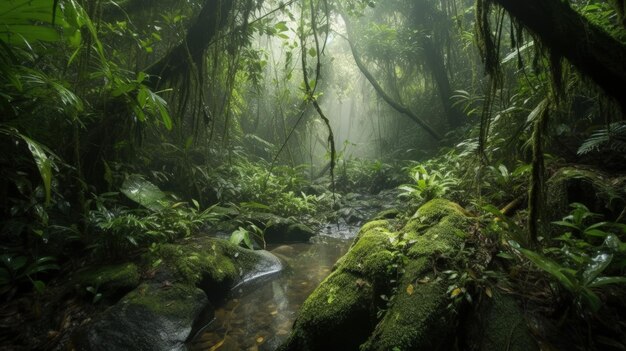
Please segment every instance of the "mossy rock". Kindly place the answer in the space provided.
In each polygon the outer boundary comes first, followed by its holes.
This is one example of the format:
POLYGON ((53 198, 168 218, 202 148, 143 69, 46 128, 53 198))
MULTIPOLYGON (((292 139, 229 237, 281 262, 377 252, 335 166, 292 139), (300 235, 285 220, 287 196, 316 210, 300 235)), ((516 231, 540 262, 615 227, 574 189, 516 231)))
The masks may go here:
POLYGON ((390 262, 390 237, 394 235, 387 229, 388 221, 377 221, 366 224, 358 234, 354 244, 347 255, 336 264, 335 269, 319 286, 304 303, 295 322, 294 331, 287 342, 282 346, 281 350, 354 350, 367 339, 377 322, 376 317, 378 309, 385 302, 380 298, 380 294, 388 294, 390 286, 388 282, 394 277, 388 269, 390 262))
POLYGON ((264 233, 264 241, 269 244, 294 243, 309 242, 310 238, 314 236, 315 232, 311 228, 304 224, 295 222, 288 219, 277 219, 276 221, 270 222, 264 233))
POLYGON ((477 308, 467 318, 464 323, 467 335, 465 349, 469 349, 479 351, 497 351, 501 350, 520 351, 534 351, 539 350, 538 344, 532 336, 528 327, 522 311, 512 297, 496 292, 491 298, 484 297, 477 308))
POLYGON ((162 286, 154 284, 142 284, 135 290, 127 295, 117 304, 108 309, 101 315, 81 328, 73 337, 72 345, 75 349, 88 351, 115 350, 185 350, 184 343, 190 336, 196 319, 204 312, 208 303, 205 293, 197 288, 182 284, 175 284, 171 286, 162 286))
POLYGON ((455 317, 454 312, 448 308, 450 300, 446 292, 448 283, 441 280, 433 280, 423 283, 416 283, 433 271, 428 258, 423 257, 417 260, 413 260, 405 267, 406 271, 401 280, 391 306, 366 342, 361 346, 360 350, 446 350, 449 343, 447 336, 455 332, 451 327, 455 317))
POLYGON ((370 283, 363 280, 357 276, 342 270, 337 270, 325 279, 322 283, 311 295, 302 306, 292 334, 286 344, 282 346, 280 350, 306 351, 311 350, 356 350, 361 343, 366 339, 376 323, 376 315, 377 309, 373 302, 377 297, 370 283))
POLYGON ((231 288, 261 276, 277 273, 283 269, 283 265, 279 259, 268 252, 260 250, 255 251, 246 249, 222 239, 207 237, 200 237, 188 240, 182 243, 161 245, 147 256, 148 262, 160 262, 158 269, 160 280, 179 281, 191 286, 196 286, 205 291, 211 300, 217 300, 223 297, 231 288))
POLYGON ((451 301, 446 292, 449 284, 443 280, 437 279, 433 274, 432 262, 434 257, 443 257, 451 255, 459 250, 466 236, 463 231, 471 223, 465 211, 455 203, 440 199, 435 199, 422 206, 402 230, 406 239, 412 243, 406 252, 409 262, 404 268, 405 272, 400 279, 395 296, 391 305, 369 339, 361 347, 361 351, 372 350, 445 350, 451 345, 448 336, 455 331, 449 326, 454 325, 456 315, 448 306, 451 301))
POLYGON ((581 203, 588 207, 592 212, 601 213, 609 220, 615 220, 620 214, 626 203, 625 198, 626 190, 619 179, 613 180, 602 172, 597 170, 577 167, 565 167, 560 169, 547 181, 546 220, 551 221, 559 220, 568 215, 571 209, 569 205, 575 202, 581 203))
POLYGON ((430 276, 433 271, 433 256, 443 256, 458 251, 464 239, 463 231, 470 222, 462 208, 446 200, 437 199, 425 204, 399 232, 392 232, 390 223, 385 220, 373 221, 363 226, 348 253, 337 263, 335 271, 323 282, 305 302, 295 323, 293 332, 281 350, 413 350, 427 350, 441 348, 448 344, 448 336, 455 331, 448 326, 454 324, 455 315, 447 307, 451 301, 446 293, 448 283, 430 276), (396 290, 389 307, 380 295, 390 296, 396 290), (403 267, 398 257, 407 257, 408 263, 403 267), (381 321, 377 319, 378 312, 387 308, 381 321), (399 240, 408 244, 398 245, 399 240), (427 280, 422 284, 416 283, 427 280))
POLYGON ((378 212, 375 216, 373 220, 390 219, 394 219, 400 215, 402 213, 397 209, 389 209, 378 212))
POLYGON ((109 265, 87 269, 79 272, 72 278, 78 285, 82 293, 87 287, 92 287, 106 298, 113 298, 120 297, 138 286, 141 278, 138 267, 133 263, 122 263, 124 264, 109 265))

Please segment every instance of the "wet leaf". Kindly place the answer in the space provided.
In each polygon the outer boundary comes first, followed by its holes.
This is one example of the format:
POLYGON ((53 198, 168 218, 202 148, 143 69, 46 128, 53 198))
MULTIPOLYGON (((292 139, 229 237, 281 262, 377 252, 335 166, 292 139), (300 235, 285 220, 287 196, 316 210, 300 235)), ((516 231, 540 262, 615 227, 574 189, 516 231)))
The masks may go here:
POLYGON ((487 287, 485 290, 485 294, 490 298, 494 297, 493 296, 493 293, 491 289, 492 288, 487 287))
POLYGON ((144 179, 139 175, 130 175, 124 182, 120 191, 130 199, 151 210, 157 211, 164 208, 162 202, 167 200, 166 194, 161 191, 156 185, 144 179))

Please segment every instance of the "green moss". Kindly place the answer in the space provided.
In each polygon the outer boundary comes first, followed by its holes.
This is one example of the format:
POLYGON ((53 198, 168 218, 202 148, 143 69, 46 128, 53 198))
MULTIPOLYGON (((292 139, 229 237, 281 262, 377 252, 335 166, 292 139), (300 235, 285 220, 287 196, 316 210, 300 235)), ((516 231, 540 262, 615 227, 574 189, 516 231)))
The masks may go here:
POLYGON ((457 204, 444 199, 435 199, 428 202, 419 208, 413 217, 412 221, 417 220, 422 224, 432 224, 437 223, 441 218, 449 216, 462 217, 466 217, 466 211, 462 207, 457 204))
POLYGON ((216 281, 220 282, 230 278, 233 279, 238 273, 232 261, 233 257, 227 256, 228 248, 226 242, 215 240, 202 245, 198 244, 166 244, 161 246, 158 250, 154 252, 155 258, 163 261, 162 265, 175 268, 177 275, 185 282, 192 285, 197 284, 201 281, 203 272, 207 273, 216 281))
POLYGON ((430 228, 422 234, 414 237, 414 243, 408 251, 408 257, 417 257, 441 254, 453 251, 457 249, 467 235, 461 228, 465 228, 468 222, 467 218, 454 215, 441 219, 440 222, 430 228))
POLYGON ((389 222, 384 220, 370 222, 363 226, 348 253, 338 262, 336 270, 316 289, 303 306, 290 339, 282 350, 317 350, 338 349, 355 350, 360 344, 362 350, 387 350, 434 349, 446 343, 453 319, 452 311, 447 308, 450 300, 446 293, 448 282, 432 278, 425 284, 417 283, 433 272, 433 256, 442 256, 458 251, 465 237, 464 230, 470 221, 461 207, 446 200, 433 200, 418 210, 415 217, 398 233, 390 231, 389 222), (401 274, 391 304, 381 321, 377 321, 376 313, 387 305, 379 296, 392 294, 392 280, 398 279, 397 274, 401 274), (400 264, 399 270, 390 269, 392 264, 400 264), (336 340, 349 340, 339 346, 336 340), (403 267, 404 260, 399 258, 408 258, 408 263, 403 267), (396 244, 400 238, 406 245, 396 244))
POLYGON ((363 225, 360 230, 358 234, 362 233, 367 232, 375 228, 383 228, 387 229, 389 226, 389 221, 385 220, 374 220, 363 225))
POLYGON ((344 271, 335 271, 311 294, 300 309, 299 316, 294 326, 294 331, 290 339, 283 349, 303 351, 312 350, 343 349, 353 350, 366 339, 375 324, 376 309, 372 302, 374 296, 371 284, 355 275, 344 271))
POLYGON ((206 299, 204 292, 198 288, 184 284, 175 284, 170 287, 164 288, 143 284, 125 297, 120 303, 138 305, 142 306, 159 316, 174 317, 183 317, 194 314, 198 307, 189 301, 200 301, 206 299))
POLYGON ((78 284, 83 287, 97 287, 99 291, 104 293, 127 289, 129 290, 139 285, 140 279, 140 275, 138 267, 133 263, 123 263, 125 264, 109 265, 97 268, 94 268, 79 272, 75 278, 78 284))
POLYGON ((392 262, 392 251, 391 240, 398 235, 390 232, 386 228, 379 226, 370 226, 366 228, 362 229, 359 237, 352 247, 349 254, 344 256, 339 262, 342 269, 376 279, 378 279, 385 276, 389 266, 392 262))
POLYGON ((391 219, 395 218, 399 216, 400 212, 398 209, 389 209, 380 212, 373 218, 376 220, 387 219, 391 219))
POLYGON ((392 305, 374 331, 368 341, 361 346, 361 351, 374 350, 426 350, 437 349, 444 341, 445 335, 451 332, 448 324, 452 318, 452 312, 447 307, 449 300, 446 293, 447 285, 444 281, 434 281, 424 284, 419 284, 415 282, 431 270, 428 258, 424 257, 413 261, 406 267, 406 271, 400 283, 392 305))

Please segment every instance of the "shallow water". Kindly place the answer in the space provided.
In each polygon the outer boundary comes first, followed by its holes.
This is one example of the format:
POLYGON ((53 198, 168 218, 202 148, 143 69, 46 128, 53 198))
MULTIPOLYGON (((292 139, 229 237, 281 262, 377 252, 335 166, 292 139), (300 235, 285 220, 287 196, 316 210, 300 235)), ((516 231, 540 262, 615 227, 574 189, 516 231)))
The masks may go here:
POLYGON ((330 272, 336 261, 346 253, 357 230, 357 227, 345 226, 338 227, 334 225, 325 229, 309 243, 282 245, 269 249, 288 263, 288 270, 275 277, 267 278, 234 291, 224 304, 215 310, 215 319, 187 346, 192 351, 241 350, 274 350, 288 337, 300 306, 313 290, 330 272))

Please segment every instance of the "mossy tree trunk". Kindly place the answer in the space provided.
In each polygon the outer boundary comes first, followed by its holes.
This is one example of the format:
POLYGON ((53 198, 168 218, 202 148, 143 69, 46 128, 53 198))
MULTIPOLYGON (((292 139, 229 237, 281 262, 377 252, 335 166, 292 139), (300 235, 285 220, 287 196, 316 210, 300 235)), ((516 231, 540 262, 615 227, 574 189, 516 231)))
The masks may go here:
POLYGON ((183 41, 176 46, 159 60, 151 65, 145 70, 151 77, 149 83, 153 89, 162 81, 173 79, 186 73, 190 69, 191 65, 195 64, 199 67, 201 66, 204 53, 217 34, 228 22, 228 18, 233 6, 233 0, 206 0, 198 16, 187 31, 186 35, 183 41))
POLYGON ((612 37, 571 8, 568 3, 558 0, 489 0, 501 6, 513 17, 535 34, 537 38, 555 54, 565 58, 583 74, 590 78, 610 96, 614 98, 622 108, 622 112, 626 113, 626 50, 626 46, 612 37))

